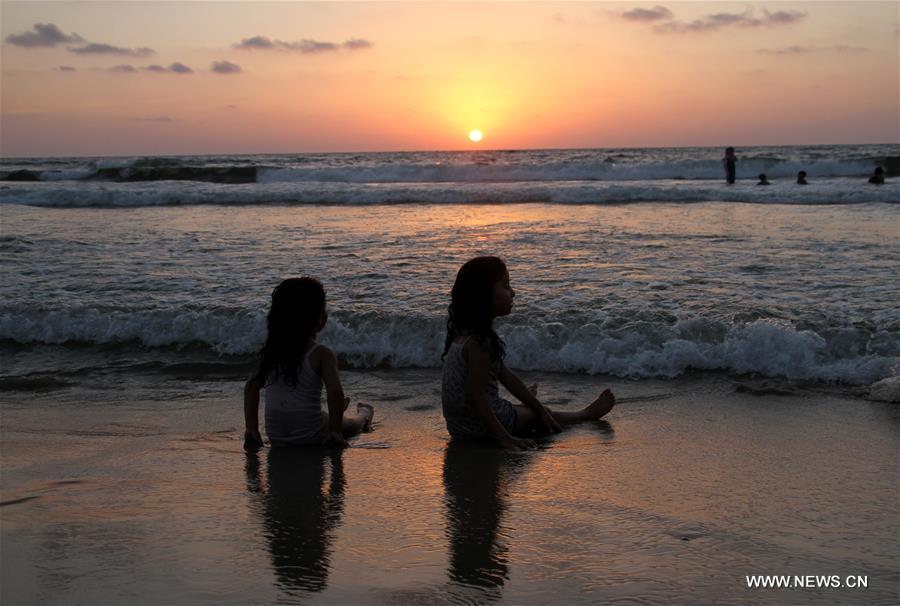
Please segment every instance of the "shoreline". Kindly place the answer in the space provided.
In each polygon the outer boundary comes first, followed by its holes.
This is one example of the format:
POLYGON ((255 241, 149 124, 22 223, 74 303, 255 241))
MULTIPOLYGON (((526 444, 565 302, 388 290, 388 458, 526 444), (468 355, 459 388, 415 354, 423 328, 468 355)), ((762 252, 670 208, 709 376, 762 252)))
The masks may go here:
MULTIPOLYGON (((40 370, 0 377, 0 398, 5 394, 16 397, 74 390, 88 383, 114 383, 124 376, 143 384, 148 388, 159 381, 225 382, 246 380, 255 369, 257 362, 255 356, 221 356, 205 351, 197 351, 198 357, 168 362, 159 361, 138 363, 135 368, 125 370, 94 367, 81 368, 67 376, 55 370, 40 370)), ((701 382, 730 383, 736 392, 754 395, 812 396, 820 393, 868 401, 895 403, 898 400, 871 398, 870 393, 873 385, 886 381, 896 380, 898 376, 890 376, 870 384, 860 384, 771 376, 755 372, 740 373, 721 369, 700 369, 690 368, 673 377, 656 376, 640 377, 600 373, 553 371, 535 371, 510 366, 517 374, 530 376, 536 381, 546 378, 554 382, 615 382, 624 385, 638 385, 643 382, 678 385, 682 383, 701 382)), ((441 368, 412 366, 396 367, 386 364, 365 368, 348 366, 345 358, 338 354, 340 375, 378 376, 380 372, 400 376, 436 373, 439 379, 441 368)), ((21 353, 34 348, 32 344, 14 344, 13 349, 21 353)), ((136 347, 133 354, 148 353, 144 347, 136 347)), ((159 357, 166 357, 167 351, 158 351, 159 357)), ((41 343, 36 349, 47 347, 41 343)))
POLYGON ((1 430, 4 466, 0 524, 4 603, 116 602, 197 604, 296 601, 323 603, 456 603, 460 601, 583 604, 634 598, 650 603, 692 602, 765 603, 889 603, 898 597, 896 491, 900 418, 897 406, 811 390, 793 394, 737 390, 731 380, 706 376, 667 381, 634 381, 525 372, 551 407, 573 407, 611 385, 620 402, 604 422, 574 427, 542 441, 537 452, 509 453, 476 445, 457 450, 449 442, 440 412, 438 370, 342 372, 347 395, 376 405, 376 429, 355 439, 337 459, 315 448, 273 458, 272 448, 248 458, 241 450, 240 382, 231 380, 121 382, 118 389, 80 389, 78 394, 31 393, 14 405, 5 393, 1 430), (764 591, 741 587, 744 574, 861 574, 869 576, 868 590, 764 591))

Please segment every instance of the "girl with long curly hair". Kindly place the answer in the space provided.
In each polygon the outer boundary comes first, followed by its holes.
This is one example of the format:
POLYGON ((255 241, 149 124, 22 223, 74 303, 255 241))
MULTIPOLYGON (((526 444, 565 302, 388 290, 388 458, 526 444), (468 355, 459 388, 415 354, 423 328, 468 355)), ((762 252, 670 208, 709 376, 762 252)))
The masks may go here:
POLYGON ((258 418, 260 391, 265 388, 265 421, 266 433, 273 447, 318 444, 347 445, 346 438, 371 428, 374 408, 367 404, 358 404, 356 415, 345 412, 349 399, 344 396, 339 376, 337 358, 330 349, 316 342, 316 336, 324 327, 327 321, 325 289, 319 281, 308 277, 284 279, 273 291, 267 321, 267 338, 260 352, 260 363, 257 371, 246 383, 244 392, 245 434, 245 449, 252 450, 263 445, 258 418), (327 408, 323 409, 321 395, 323 384, 327 394, 327 408))
POLYGON ((494 438, 505 448, 525 449, 535 447, 535 442, 526 436, 539 427, 552 432, 560 431, 561 425, 599 419, 611 410, 616 400, 608 388, 595 401, 579 411, 553 411, 543 405, 536 396, 504 363, 505 349, 503 341, 494 330, 493 320, 511 313, 515 295, 505 263, 498 257, 484 256, 471 259, 459 270, 452 290, 443 360, 442 395, 442 408, 448 431, 453 438, 462 439, 494 438), (523 405, 515 405, 500 397, 498 383, 503 385, 523 405))

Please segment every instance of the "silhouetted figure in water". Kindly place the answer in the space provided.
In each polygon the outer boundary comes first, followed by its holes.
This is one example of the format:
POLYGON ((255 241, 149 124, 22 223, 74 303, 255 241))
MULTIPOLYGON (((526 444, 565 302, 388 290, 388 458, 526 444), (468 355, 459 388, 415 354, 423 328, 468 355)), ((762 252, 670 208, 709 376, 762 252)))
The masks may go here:
POLYGON ((767 178, 766 174, 762 173, 758 175, 759 182, 758 180, 757 186, 758 185, 766 185, 764 186, 770 185, 770 183, 767 178))
POLYGON ((528 464, 521 459, 514 461, 507 452, 489 446, 451 441, 445 452, 443 472, 446 533, 450 550, 448 576, 451 582, 480 590, 476 603, 499 600, 501 596, 500 591, 509 575, 508 549, 500 537, 505 533, 499 532, 506 505, 506 492, 512 471, 510 467, 516 463, 528 464))
POLYGON ((255 453, 247 455, 246 471, 248 491, 257 496, 255 507, 263 522, 277 585, 287 593, 318 592, 326 589, 331 560, 331 549, 336 529, 340 526, 344 505, 345 476, 343 470, 341 449, 307 448, 269 448, 266 483, 260 476, 259 454, 255 453), (322 491, 326 478, 326 463, 330 464, 327 493, 322 491))
POLYGON ((884 171, 882 167, 879 166, 875 168, 873 175, 869 178, 868 183, 873 184, 884 184, 884 171))
POLYGON ((458 272, 452 289, 443 359, 442 386, 442 410, 448 432, 454 438, 467 440, 494 439, 502 448, 519 449, 536 448, 536 443, 529 436, 535 431, 560 432, 563 425, 596 421, 611 411, 616 400, 611 390, 605 389, 595 401, 580 410, 551 410, 541 403, 536 394, 536 387, 528 388, 517 375, 505 365, 505 345, 493 327, 494 319, 511 314, 515 295, 505 263, 496 256, 481 256, 466 262, 458 272), (522 403, 515 405, 500 395, 499 384, 522 403))
POLYGON ((244 396, 245 434, 244 447, 248 452, 263 446, 259 426, 258 413, 261 390, 265 389, 265 418, 266 432, 273 447, 329 444, 347 447, 346 438, 371 429, 374 408, 367 404, 358 404, 356 415, 346 412, 349 401, 344 395, 339 376, 337 358, 335 353, 315 340, 327 322, 326 293, 321 283, 313 277, 284 279, 273 291, 267 321, 267 338, 261 351, 258 369, 245 385, 244 396), (322 387, 326 390, 327 410, 322 410, 322 387))
POLYGON ((796 183, 799 185, 808 185, 807 178, 806 180, 807 174, 806 172, 801 170, 802 171, 799 171, 797 175, 797 179, 796 183))
POLYGON ((723 164, 726 176, 726 183, 730 185, 735 183, 736 177, 736 159, 734 147, 727 147, 725 151, 725 155, 723 159, 723 164))

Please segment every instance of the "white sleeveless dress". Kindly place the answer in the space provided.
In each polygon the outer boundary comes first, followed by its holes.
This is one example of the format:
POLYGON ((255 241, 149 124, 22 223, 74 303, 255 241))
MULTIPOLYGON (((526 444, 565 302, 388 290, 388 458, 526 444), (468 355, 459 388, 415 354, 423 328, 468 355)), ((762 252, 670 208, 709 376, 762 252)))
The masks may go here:
POLYGON ((310 355, 320 346, 316 343, 305 355, 298 369, 296 385, 289 385, 280 377, 265 384, 265 421, 266 433, 273 447, 320 444, 326 435, 328 423, 328 414, 322 403, 322 380, 310 365, 310 355))

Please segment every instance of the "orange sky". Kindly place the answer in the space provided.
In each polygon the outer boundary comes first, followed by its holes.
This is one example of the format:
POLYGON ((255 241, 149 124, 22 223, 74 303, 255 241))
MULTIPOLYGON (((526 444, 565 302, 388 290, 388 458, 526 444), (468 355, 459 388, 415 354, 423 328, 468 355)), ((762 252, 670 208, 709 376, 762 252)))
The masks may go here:
POLYGON ((900 6, 897 2, 657 3, 506 3, 106 2, 2 2, 2 150, 3 156, 286 152, 502 148, 537 148, 899 142, 900 129, 900 6), (484 140, 476 145, 466 138, 473 127, 484 131, 484 140))

